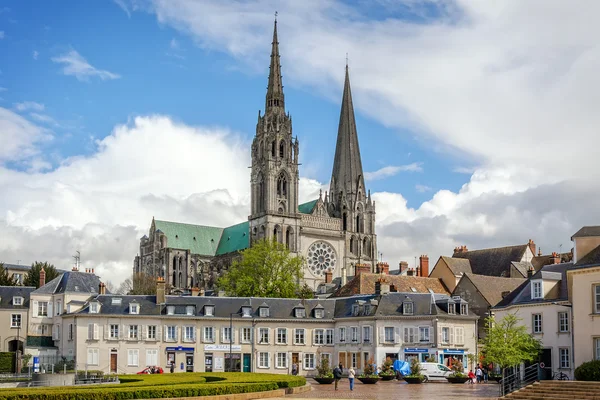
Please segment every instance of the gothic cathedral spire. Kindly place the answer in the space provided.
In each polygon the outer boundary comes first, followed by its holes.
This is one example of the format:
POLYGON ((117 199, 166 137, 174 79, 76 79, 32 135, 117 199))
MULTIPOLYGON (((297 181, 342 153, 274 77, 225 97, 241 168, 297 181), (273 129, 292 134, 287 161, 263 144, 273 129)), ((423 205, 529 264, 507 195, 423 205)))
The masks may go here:
POLYGON ((274 27, 272 45, 270 60, 270 67, 267 90, 265 108, 265 114, 272 110, 275 110, 284 112, 285 108, 280 59, 278 38, 277 31, 277 21, 275 18, 274 27))

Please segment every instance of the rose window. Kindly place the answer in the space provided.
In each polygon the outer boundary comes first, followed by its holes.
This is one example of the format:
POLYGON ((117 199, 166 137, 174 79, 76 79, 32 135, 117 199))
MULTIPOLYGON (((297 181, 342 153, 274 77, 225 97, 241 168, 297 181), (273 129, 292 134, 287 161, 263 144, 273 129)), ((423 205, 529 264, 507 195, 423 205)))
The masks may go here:
POLYGON ((319 276, 323 275, 327 270, 335 268, 336 260, 335 251, 330 244, 323 242, 316 242, 311 245, 308 250, 307 262, 311 273, 314 275, 319 276))

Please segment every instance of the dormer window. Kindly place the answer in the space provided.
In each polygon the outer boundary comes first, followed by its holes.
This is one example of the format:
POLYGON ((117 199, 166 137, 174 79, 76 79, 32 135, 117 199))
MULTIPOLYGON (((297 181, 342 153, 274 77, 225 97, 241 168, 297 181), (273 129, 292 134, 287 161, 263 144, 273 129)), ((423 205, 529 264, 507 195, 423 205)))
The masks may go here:
POLYGON ((174 315, 175 313, 175 306, 167 306, 167 315, 174 315))
POLYGON ((453 301, 449 301, 448 304, 448 314, 454 315, 455 313, 455 303, 453 301))
POLYGON ((95 314, 99 312, 99 303, 97 302, 92 302, 91 304, 90 302, 89 313, 93 313, 95 314))
POLYGON ((468 315, 468 304, 464 303, 462 303, 461 306, 461 315, 468 315))
POLYGON ((22 306, 23 304, 23 297, 18 296, 14 296, 13 299, 13 305, 18 306, 22 306))
POLYGON ((252 307, 248 306, 243 306, 242 309, 242 317, 251 317, 252 315, 252 307))
POLYGON ((269 308, 267 307, 260 307, 259 310, 259 316, 262 317, 269 317, 269 308))
POLYGON ((324 309, 320 308, 321 309, 316 309, 314 310, 314 314, 315 318, 320 319, 324 318, 324 309))
POLYGON ((531 282, 531 298, 534 299, 542 299, 543 297, 543 282, 540 280, 536 280, 531 282))
POLYGON ((139 304, 135 303, 130 303, 129 308, 130 314, 139 314, 139 304))
POLYGON ((411 291, 413 292, 417 292, 417 289, 413 287, 410 287, 411 291))
POLYGON ((352 304, 352 314, 353 316, 357 316, 359 313, 359 306, 358 304, 354 304, 353 306, 352 304))
POLYGON ((122 299, 120 298, 112 298, 111 303, 111 305, 121 305, 122 303, 122 299))
POLYGON ((186 306, 186 315, 191 316, 193 316, 195 313, 195 307, 193 306, 186 306))
POLYGON ((369 304, 365 304, 364 307, 364 315, 370 315, 371 313, 371 305, 369 304))
POLYGON ((406 315, 413 315, 414 313, 414 303, 411 301, 407 301, 403 303, 403 314, 406 315))
POLYGON ((214 316, 214 305, 205 305, 204 308, 204 315, 207 316, 214 316))
POLYGON ((295 317, 298 318, 305 318, 306 316, 306 310, 303 308, 296 308, 295 311, 295 317))

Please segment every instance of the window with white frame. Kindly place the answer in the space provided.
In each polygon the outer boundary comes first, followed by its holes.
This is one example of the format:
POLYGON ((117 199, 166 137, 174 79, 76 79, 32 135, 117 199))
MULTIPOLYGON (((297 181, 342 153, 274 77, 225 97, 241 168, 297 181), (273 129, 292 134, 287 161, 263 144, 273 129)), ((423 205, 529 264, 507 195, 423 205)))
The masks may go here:
POLYGON ((352 307, 352 314, 353 316, 357 316, 359 313, 359 305, 357 304, 353 304, 352 307))
POLYGON ((306 310, 303 308, 296 308, 295 310, 295 314, 296 318, 305 318, 306 314, 306 310))
POLYGON ((222 343, 230 343, 232 338, 232 332, 230 327, 223 327, 221 330, 222 334, 222 338, 221 339, 222 343))
POLYGON ((594 313, 600 313, 600 285, 596 285, 595 284, 594 289, 595 299, 594 297, 595 302, 594 313))
POLYGON ((266 344, 270 343, 269 342, 269 329, 267 328, 259 328, 259 343, 266 344))
POLYGON ((167 306, 167 315, 174 315, 175 313, 175 306, 167 306))
POLYGON ((304 356, 304 369, 307 370, 311 370, 315 368, 315 354, 313 353, 305 353, 304 356))
POLYGON ((363 315, 367 316, 371 314, 371 311, 372 309, 370 304, 366 304, 362 307, 364 308, 363 315))
POLYGON ((324 318, 324 309, 315 309, 314 313, 315 317, 315 318, 320 319, 324 318))
POLYGON ((406 315, 413 315, 414 311, 414 304, 415 303, 406 301, 406 302, 403 303, 403 314, 406 315))
POLYGON ((130 313, 131 314, 139 314, 139 304, 135 303, 130 303, 129 307, 130 313))
POLYGON ((449 300, 448 303, 448 314, 453 315, 455 314, 455 303, 451 300, 449 300))
POLYGON ((344 327, 340 327, 338 333, 339 331, 339 341, 343 343, 344 342, 346 341, 346 328, 344 327))
POLYGON ((468 305, 467 303, 463 303, 460 305, 461 315, 468 315, 468 305))
POLYGON ((325 344, 329 345, 333 345, 334 343, 334 330, 332 329, 326 329, 325 332, 325 344))
POLYGON ((146 365, 149 366, 156 366, 159 364, 158 357, 158 350, 156 349, 146 349, 146 365))
POLYGON ((129 329, 128 336, 129 339, 133 339, 137 340, 138 338, 138 325, 129 325, 129 329))
POLYGON ((270 353, 266 352, 259 352, 258 363, 258 367, 261 368, 269 368, 270 360, 270 353))
POLYGON ((147 325, 147 339, 152 340, 156 340, 157 338, 157 326, 153 325, 149 325, 148 327, 147 325))
POLYGON ((109 329, 109 338, 112 339, 118 339, 119 337, 119 325, 117 324, 111 324, 109 329))
POLYGON ((17 285, 21 285, 23 282, 23 274, 19 273, 14 273, 13 276, 13 278, 15 282, 17 285))
POLYGON ((59 299, 56 303, 55 311, 55 315, 57 316, 61 315, 62 309, 62 301, 60 300, 59 299))
POLYGON ((321 356, 321 360, 327 360, 330 366, 332 361, 331 354, 329 353, 322 353, 321 356))
POLYGON ((87 351, 87 365, 92 365, 96 366, 99 365, 99 349, 95 348, 88 348, 87 351))
POLYGON ((419 327, 419 341, 422 342, 430 342, 430 327, 419 327))
POLYGON ((38 316, 48 316, 48 302, 46 301, 39 301, 38 304, 38 316))
POLYGON ((128 349, 128 366, 138 366, 139 364, 139 350, 137 349, 128 349))
POLYGON ((559 325, 559 332, 563 333, 565 332, 569 332, 569 322, 568 313, 566 312, 560 312, 558 313, 559 325))
POLYGON ((358 342, 358 331, 359 333, 358 327, 351 327, 350 330, 351 337, 351 341, 354 343, 358 342))
POLYGON ((415 343, 416 339, 418 336, 417 328, 411 327, 405 327, 404 330, 404 342, 407 343, 415 343))
POLYGON ((276 338, 277 344, 287 344, 287 329, 285 328, 277 328, 277 333, 276 338))
POLYGON ((18 296, 14 296, 13 299, 13 305, 17 306, 21 306, 23 303, 23 297, 18 296))
POLYGON ((386 343, 393 343, 395 340, 395 331, 394 327, 384 327, 384 338, 386 343))
POLYGON ((278 352, 276 355, 276 368, 287 368, 287 353, 283 352, 278 352))
POLYGON ((532 314, 532 330, 534 334, 538 334, 543 332, 542 325, 542 314, 532 314))
POLYGON ((122 303, 122 299, 120 298, 112 298, 111 301, 111 305, 121 305, 122 303))
POLYGON ((99 304, 96 302, 92 302, 91 304, 90 302, 89 312, 94 314, 99 312, 99 304))
POLYGON ((249 343, 251 342, 252 334, 252 328, 247 327, 243 327, 241 331, 241 339, 242 343, 249 343))
POLYGON ((186 315, 191 316, 195 315, 194 314, 194 306, 186 306, 186 315))
POLYGON ((262 317, 269 317, 269 308, 267 307, 260 307, 259 310, 259 316, 262 317))
POLYGON ((565 369, 566 369, 570 368, 570 364, 569 349, 567 348, 559 348, 559 352, 560 368, 565 369))
POLYGON ((52 339, 55 340, 60 340, 61 336, 61 326, 57 324, 53 326, 52 339))
POLYGON ((166 341, 168 341, 172 342, 177 340, 177 327, 172 325, 166 327, 165 338, 166 341))
POLYGON ((324 334, 324 330, 322 329, 315 329, 313 332, 314 343, 312 343, 316 345, 320 345, 324 344, 324 339, 325 341, 324 334))
POLYGON ((450 328, 448 327, 442 327, 441 330, 441 342, 445 344, 448 344, 450 341, 450 328))
POLYGON ((350 357, 350 364, 352 368, 358 368, 358 355, 356 355, 361 353, 349 353, 350 357))
POLYGON ((463 345, 464 343, 464 327, 455 327, 455 343, 453 344, 459 345, 463 345))
POLYGON ((204 315, 207 316, 214 316, 214 306, 212 305, 205 305, 204 308, 204 315))
POLYGON ((205 326, 203 332, 203 341, 209 343, 213 343, 214 341, 214 327, 210 326, 205 326))
POLYGON ((22 325, 22 315, 20 314, 12 314, 11 317, 11 328, 20 328, 22 325))
POLYGON ((363 326, 363 341, 364 343, 368 343, 371 342, 371 326, 363 326))
POLYGON ((98 324, 90 323, 88 325, 88 340, 99 340, 98 324))
POLYGON ((594 341, 595 356, 595 360, 600 360, 600 338, 595 338, 594 341))
POLYGON ((251 317, 252 315, 252 307, 248 306, 243 306, 242 309, 242 317, 251 317))
POLYGON ((532 299, 539 299, 543 298, 543 290, 542 281, 538 280, 536 280, 531 282, 531 295, 532 299))
POLYGON ((299 328, 297 329, 295 329, 295 334, 294 343, 297 344, 301 344, 301 345, 305 344, 305 329, 299 328))
POLYGON ((195 328, 194 326, 185 326, 184 329, 184 338, 183 338, 185 342, 195 342, 196 337, 195 328))

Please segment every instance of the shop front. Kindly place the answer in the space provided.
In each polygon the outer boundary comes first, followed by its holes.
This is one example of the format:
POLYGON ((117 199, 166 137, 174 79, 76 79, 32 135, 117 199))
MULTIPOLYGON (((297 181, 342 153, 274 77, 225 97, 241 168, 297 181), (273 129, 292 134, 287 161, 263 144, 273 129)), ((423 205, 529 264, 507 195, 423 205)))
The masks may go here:
POLYGON ((204 347, 204 360, 205 372, 242 372, 242 360, 241 345, 231 345, 231 347, 226 344, 206 344, 204 347))
POLYGON ((444 365, 451 369, 454 365, 458 362, 462 363, 463 368, 467 368, 466 358, 464 349, 446 349, 438 351, 439 357, 439 362, 444 365))
POLYGON ((167 361, 165 370, 169 371, 172 364, 174 367, 174 371, 184 372, 194 372, 194 367, 195 351, 194 347, 173 346, 166 348, 166 361, 167 361))
POLYGON ((414 358, 420 362, 427 362, 427 359, 434 358, 434 354, 430 354, 430 348, 404 348, 404 361, 411 362, 414 358))

